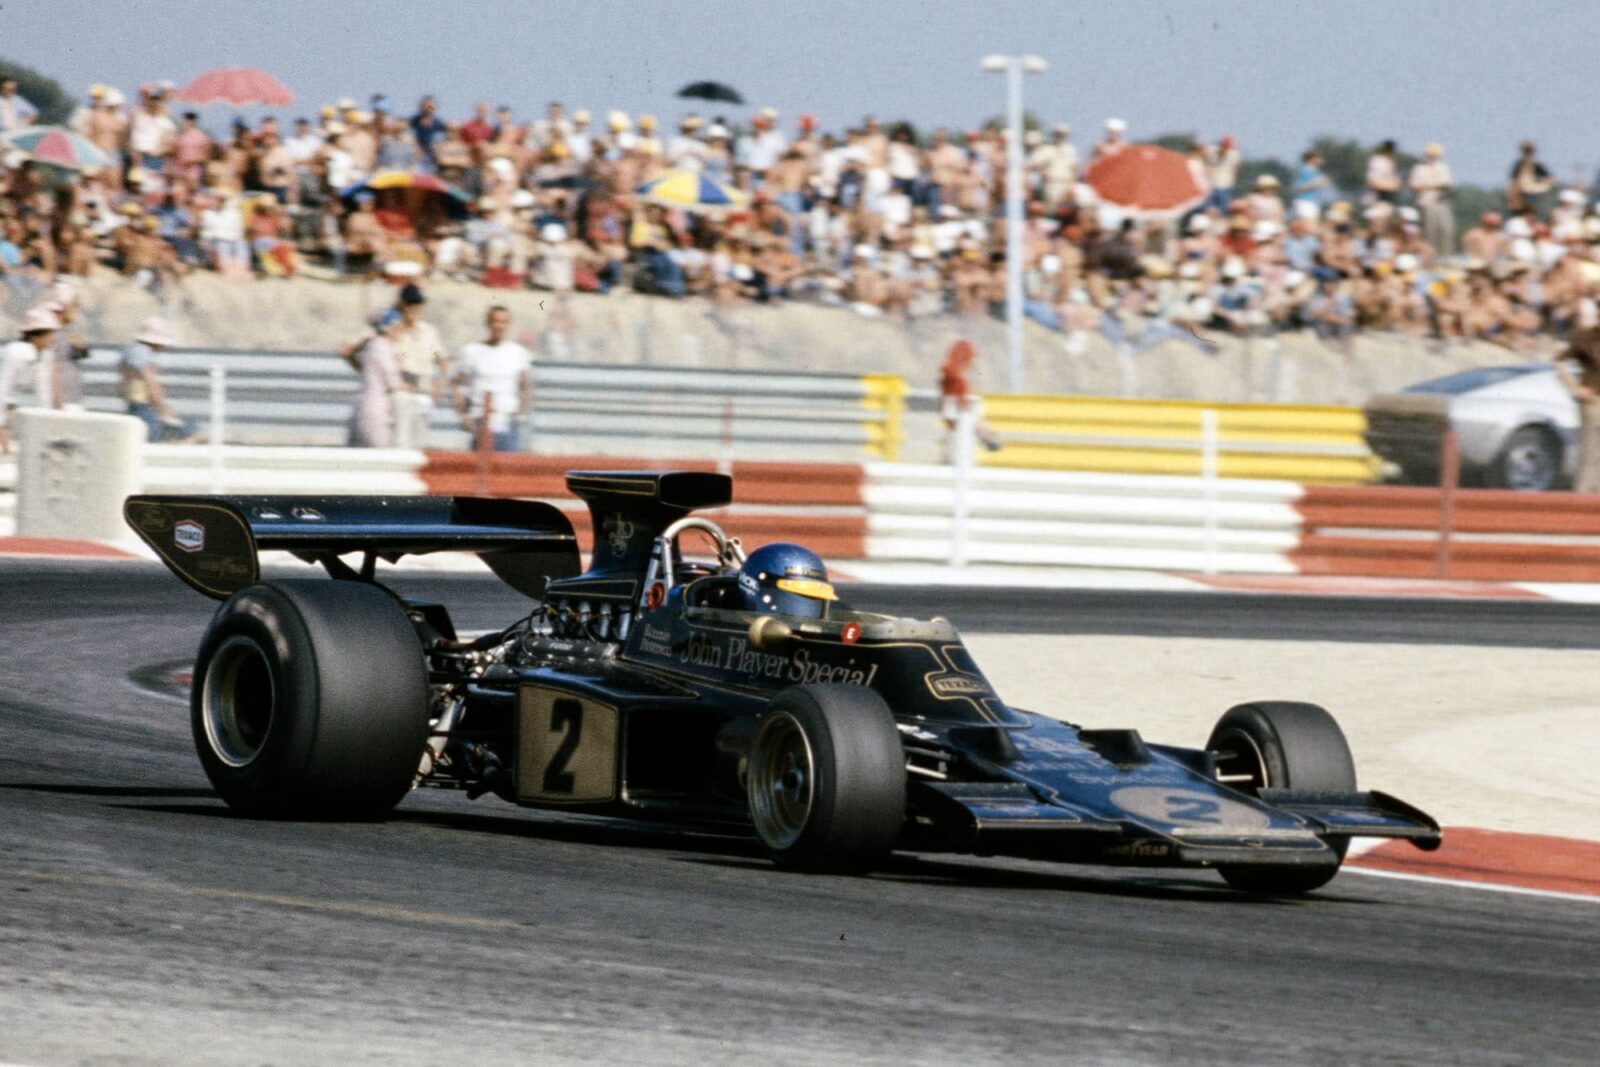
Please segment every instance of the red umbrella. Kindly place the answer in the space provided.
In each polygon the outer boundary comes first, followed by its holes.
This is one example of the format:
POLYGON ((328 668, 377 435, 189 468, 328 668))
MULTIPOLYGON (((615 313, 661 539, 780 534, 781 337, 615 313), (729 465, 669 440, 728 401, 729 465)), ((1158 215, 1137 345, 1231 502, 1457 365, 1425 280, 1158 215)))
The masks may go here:
POLYGON ((1207 189, 1195 176, 1186 157, 1180 153, 1154 145, 1134 145, 1091 163, 1083 176, 1104 202, 1130 211, 1148 214, 1164 214, 1179 213, 1195 206, 1207 196, 1207 189))
POLYGON ((222 102, 240 106, 251 104, 260 104, 280 106, 292 103, 294 95, 273 76, 261 70, 238 67, 216 69, 199 75, 175 94, 178 100, 199 105, 222 102))

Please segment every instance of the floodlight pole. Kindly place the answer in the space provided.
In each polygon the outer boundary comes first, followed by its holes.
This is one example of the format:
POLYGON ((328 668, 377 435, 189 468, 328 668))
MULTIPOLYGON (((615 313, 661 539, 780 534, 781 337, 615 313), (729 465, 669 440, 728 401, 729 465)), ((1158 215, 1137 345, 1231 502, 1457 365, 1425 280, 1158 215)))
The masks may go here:
POLYGON ((991 54, 982 61, 981 67, 985 72, 1005 73, 1007 77, 1007 124, 1008 128, 1006 202, 1006 295, 1008 370, 1008 390, 1018 394, 1024 390, 1023 237, 1023 77, 1025 73, 1042 73, 1046 68, 1045 60, 1033 55, 1000 56, 991 54))

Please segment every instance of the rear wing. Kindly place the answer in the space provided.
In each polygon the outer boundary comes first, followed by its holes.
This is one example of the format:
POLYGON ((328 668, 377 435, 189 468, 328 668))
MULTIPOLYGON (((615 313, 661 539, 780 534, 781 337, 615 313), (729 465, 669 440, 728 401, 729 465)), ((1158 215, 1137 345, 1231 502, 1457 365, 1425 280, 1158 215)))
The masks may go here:
POLYGON ((503 581, 532 598, 541 596, 548 580, 577 574, 581 569, 578 546, 570 520, 555 506, 532 501, 459 497, 312 496, 177 496, 139 495, 126 498, 124 519, 181 580, 201 593, 220 600, 260 579, 259 551, 285 550, 306 561, 321 564, 333 577, 372 580, 377 559, 393 561, 404 555, 457 550, 477 554, 503 581), (357 551, 365 556, 359 572, 339 558, 357 551))

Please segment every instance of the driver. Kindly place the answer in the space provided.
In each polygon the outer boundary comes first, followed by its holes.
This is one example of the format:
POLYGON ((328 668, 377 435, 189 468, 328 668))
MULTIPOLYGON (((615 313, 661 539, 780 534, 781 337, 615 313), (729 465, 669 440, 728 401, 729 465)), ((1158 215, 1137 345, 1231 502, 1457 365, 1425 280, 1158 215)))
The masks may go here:
POLYGON ((837 600, 822 560, 814 553, 799 545, 779 542, 765 545, 750 554, 739 571, 738 584, 747 611, 821 619, 826 615, 829 602, 837 600))

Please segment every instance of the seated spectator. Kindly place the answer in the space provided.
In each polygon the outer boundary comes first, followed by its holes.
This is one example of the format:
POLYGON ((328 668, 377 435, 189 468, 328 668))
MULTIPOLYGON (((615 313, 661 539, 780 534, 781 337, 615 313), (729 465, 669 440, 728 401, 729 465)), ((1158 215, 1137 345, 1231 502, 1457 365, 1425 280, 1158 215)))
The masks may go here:
POLYGON ((200 233, 201 241, 216 271, 226 277, 249 277, 250 257, 240 202, 236 196, 223 197, 213 194, 200 199, 200 233))
POLYGON ((343 245, 347 269, 359 274, 378 270, 387 258, 389 238, 376 213, 372 194, 365 192, 356 195, 356 208, 343 221, 343 245))
POLYGON ((1220 280, 1211 293, 1213 312, 1210 326, 1237 334, 1248 333, 1265 323, 1265 317, 1260 308, 1264 296, 1260 278, 1248 272, 1245 261, 1241 257, 1231 256, 1220 267, 1220 280))
POLYGON ((257 266, 264 275, 271 277, 293 277, 297 270, 298 262, 292 241, 288 240, 288 230, 286 217, 275 201, 257 201, 252 208, 249 225, 250 242, 257 266))
POLYGON ((541 226, 539 233, 539 246, 534 258, 531 281, 535 287, 559 293, 571 292, 574 288, 578 261, 578 243, 570 238, 566 227, 562 223, 551 222, 541 226))
POLYGON ((1355 327, 1356 317, 1354 301, 1348 283, 1340 272, 1327 267, 1317 267, 1312 271, 1316 286, 1314 293, 1307 299, 1302 315, 1319 337, 1330 339, 1348 337, 1355 327))
POLYGON ((1509 242, 1502 228, 1503 219, 1500 213, 1490 211, 1480 214, 1478 225, 1466 231, 1462 238, 1463 253, 1470 260, 1476 260, 1486 264, 1493 263, 1508 252, 1509 242))

